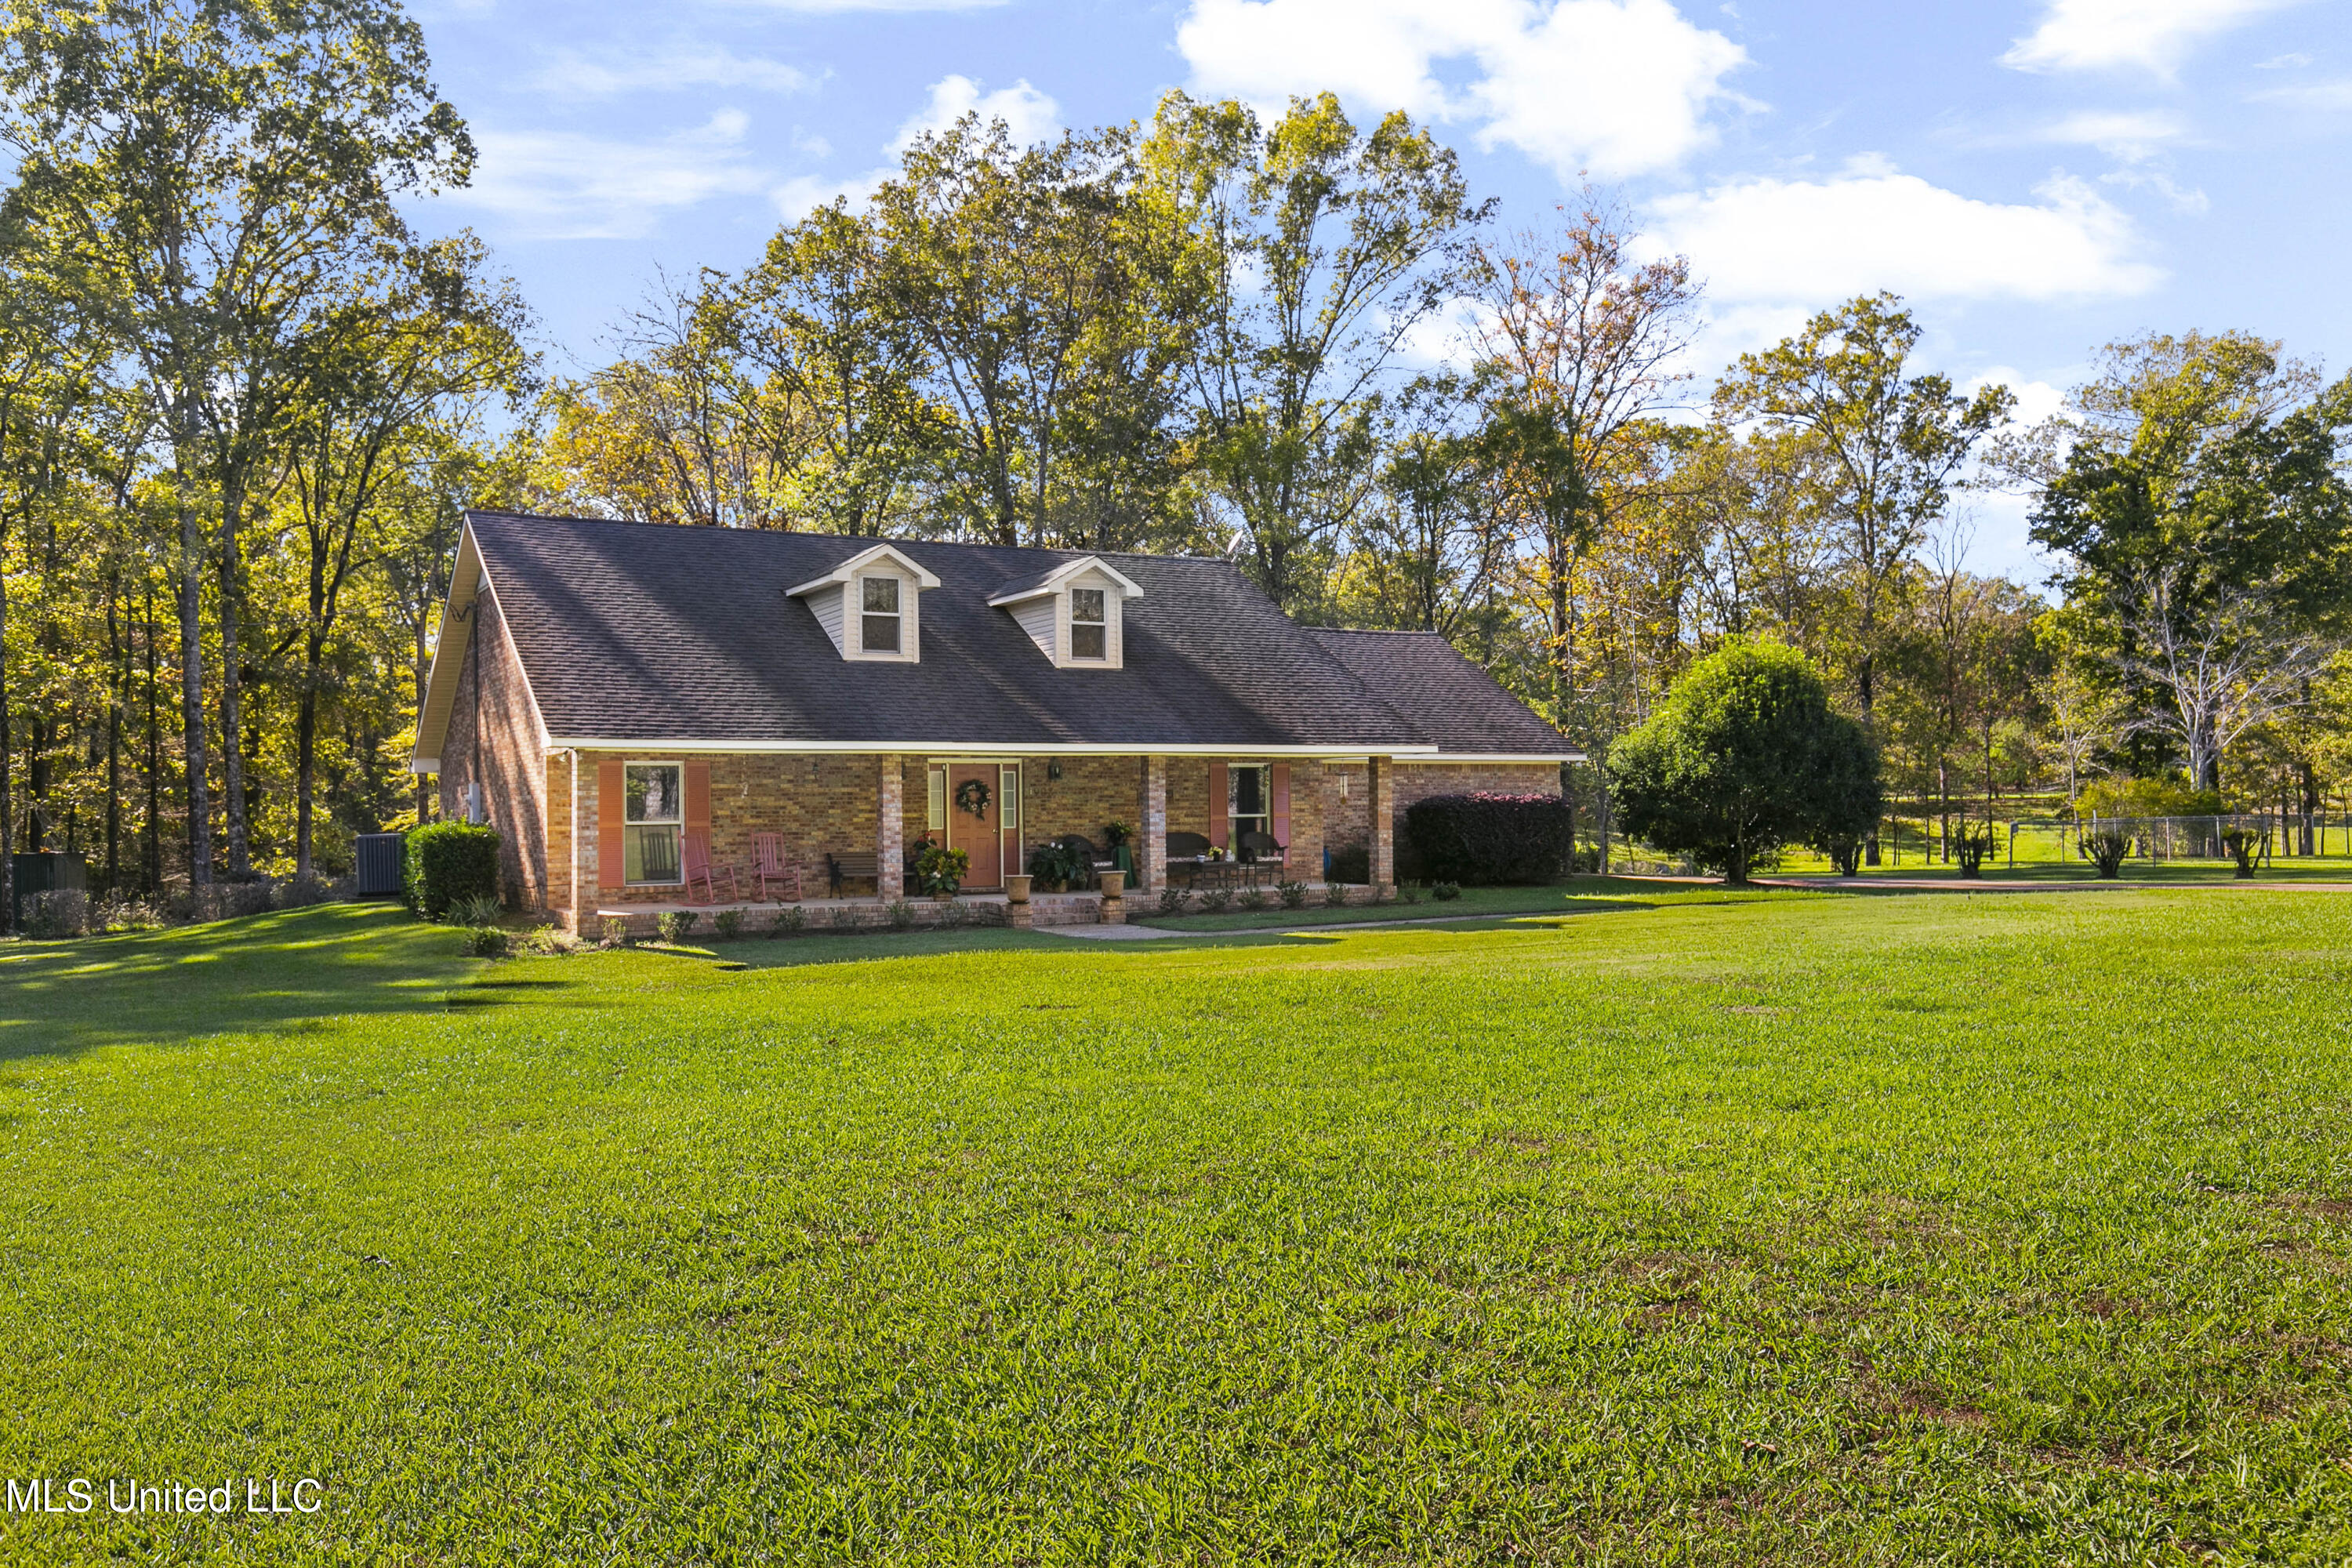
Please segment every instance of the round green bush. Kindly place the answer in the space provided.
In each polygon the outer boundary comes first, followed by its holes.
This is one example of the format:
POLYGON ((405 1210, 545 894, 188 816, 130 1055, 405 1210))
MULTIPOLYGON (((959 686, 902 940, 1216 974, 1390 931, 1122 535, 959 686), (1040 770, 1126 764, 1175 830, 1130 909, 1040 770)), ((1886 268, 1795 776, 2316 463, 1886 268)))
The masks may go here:
POLYGON ((1737 884, 1789 842, 1805 843, 1835 853, 1848 850, 1877 820, 1883 799, 1876 747, 1861 723, 1833 710, 1823 680, 1800 652, 1774 642, 1734 642, 1689 667, 1649 720, 1619 741, 1608 758, 1612 798, 1626 832, 1663 852, 1685 855, 1737 884))

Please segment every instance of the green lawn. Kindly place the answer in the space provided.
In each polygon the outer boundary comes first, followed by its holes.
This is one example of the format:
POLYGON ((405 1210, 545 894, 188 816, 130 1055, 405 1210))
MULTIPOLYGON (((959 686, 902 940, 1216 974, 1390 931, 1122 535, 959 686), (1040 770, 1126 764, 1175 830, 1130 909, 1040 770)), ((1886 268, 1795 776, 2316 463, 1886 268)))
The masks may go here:
POLYGON ((1631 896, 1652 901, 1664 890, 1658 882, 1629 879, 1586 878, 1550 887, 1465 888, 1458 899, 1441 901, 1415 889, 1416 903, 1394 902, 1376 908, 1358 903, 1333 907, 1318 902, 1295 910, 1286 908, 1269 892, 1266 906, 1254 910, 1233 906, 1221 914, 1161 915, 1151 901, 1139 898, 1129 901, 1129 915, 1134 923, 1170 930, 1203 932, 1267 929, 1307 929, 1315 926, 1390 921, 1531 915, 1597 909, 1596 900, 1631 896))
POLYGON ((0 1475, 129 1479, 323 1478, 321 1513, 268 1517, 0 1517, 0 1560, 13 1563, 2340 1563, 2352 1546, 2352 900, 2327 894, 1733 895, 1617 888, 1496 925, 1096 943, 1013 932, 730 944, 724 960, 646 951, 481 965, 391 913, 330 908, 163 936, 0 948, 0 1119, 9 1189, 0 1306, 0 1475))
MULTIPOLYGON (((2074 881, 2095 881, 2095 868, 2066 847, 2064 854, 2045 832, 2038 840, 2021 837, 2012 865, 2003 838, 1996 838, 1996 854, 1986 863, 1985 875, 1990 879, 2074 881)), ((2343 829, 2330 829, 2328 855, 2313 857, 2278 856, 2256 868, 2254 881, 2333 881, 2352 883, 2352 856, 2346 853, 2343 829)), ((2121 879, 2126 881, 2228 881, 2236 879, 2234 863, 2226 858, 2168 858, 2158 860, 2136 857, 2124 862, 2121 879)), ((1917 844, 1906 844, 1899 862, 1889 855, 1876 867, 1864 868, 1864 877, 1910 879, 1958 878, 1958 867, 1947 861, 1927 861, 1917 844)), ((1779 875, 1834 876, 1837 870, 1825 856, 1801 848, 1785 852, 1779 875)))

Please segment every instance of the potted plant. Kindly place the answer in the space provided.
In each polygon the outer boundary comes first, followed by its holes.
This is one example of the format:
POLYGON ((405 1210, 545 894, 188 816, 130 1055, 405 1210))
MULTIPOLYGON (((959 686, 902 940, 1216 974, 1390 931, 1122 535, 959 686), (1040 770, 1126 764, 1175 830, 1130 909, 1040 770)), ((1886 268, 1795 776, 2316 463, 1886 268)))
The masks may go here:
POLYGON ((1123 821, 1114 820, 1106 825, 1106 839, 1110 847, 1116 848, 1129 842, 1133 837, 1131 826, 1123 821))
POLYGON ((1031 855, 1027 868, 1035 882, 1053 890, 1066 890, 1074 884, 1083 881, 1088 869, 1082 856, 1072 847, 1057 840, 1037 846, 1031 855))
POLYGON ((917 883, 920 890, 940 900, 951 900, 959 890, 962 877, 970 873, 970 858, 968 852, 960 848, 950 848, 927 838, 923 839, 915 862, 917 883))

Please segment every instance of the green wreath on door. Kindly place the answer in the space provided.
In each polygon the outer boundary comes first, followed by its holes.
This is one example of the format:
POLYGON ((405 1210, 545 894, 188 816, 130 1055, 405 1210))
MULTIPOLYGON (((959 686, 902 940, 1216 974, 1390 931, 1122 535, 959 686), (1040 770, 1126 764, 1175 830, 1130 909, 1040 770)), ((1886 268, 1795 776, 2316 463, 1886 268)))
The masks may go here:
POLYGON ((955 806, 979 819, 984 820, 992 797, 989 784, 979 779, 970 779, 959 785, 954 794, 955 806))

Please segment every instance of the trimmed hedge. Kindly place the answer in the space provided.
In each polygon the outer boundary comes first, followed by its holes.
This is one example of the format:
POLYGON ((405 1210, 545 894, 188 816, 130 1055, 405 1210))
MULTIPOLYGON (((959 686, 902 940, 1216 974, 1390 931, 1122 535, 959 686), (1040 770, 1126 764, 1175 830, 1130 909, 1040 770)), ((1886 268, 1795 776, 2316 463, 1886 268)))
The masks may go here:
POLYGON ((1423 876, 1431 880, 1474 885, 1550 882, 1568 869, 1573 847, 1571 805, 1558 795, 1516 795, 1484 793, 1428 797, 1407 807, 1404 824, 1423 876))
POLYGON ((440 920, 456 901, 469 898, 497 900, 500 835, 488 826, 446 820, 421 826, 409 831, 405 839, 405 888, 409 906, 426 919, 440 920))

